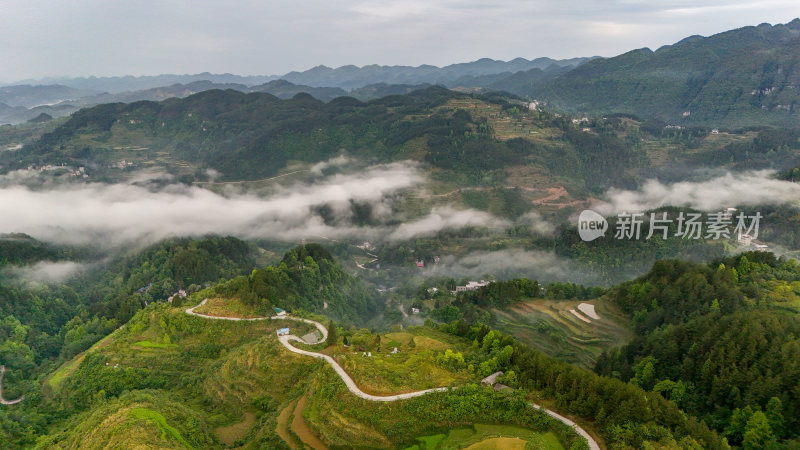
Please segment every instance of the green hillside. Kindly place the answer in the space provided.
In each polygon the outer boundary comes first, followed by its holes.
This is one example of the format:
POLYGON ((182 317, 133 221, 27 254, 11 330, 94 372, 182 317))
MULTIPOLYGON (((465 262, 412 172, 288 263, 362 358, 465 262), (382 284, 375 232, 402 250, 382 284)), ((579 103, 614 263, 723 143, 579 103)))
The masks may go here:
POLYGON ((208 169, 221 173, 218 183, 246 180, 270 181, 271 176, 292 174, 287 180, 313 180, 310 165, 345 154, 360 164, 412 160, 421 162, 430 177, 434 194, 450 194, 440 200, 455 200, 467 206, 521 215, 537 205, 547 212, 580 207, 589 195, 598 195, 610 187, 635 187, 644 177, 674 177, 679 167, 771 168, 783 171, 800 163, 798 135, 769 129, 712 134, 708 128, 669 128, 665 122, 636 120, 622 115, 593 118, 569 118, 504 95, 462 94, 436 86, 402 95, 393 95, 365 103, 345 96, 323 103, 304 93, 285 100, 266 94, 211 90, 182 99, 124 104, 108 104, 81 110, 50 132, 18 151, 0 154, 4 171, 48 165, 85 168, 86 181, 114 182, 127 179, 141 170, 165 170, 184 183, 209 183, 208 169), (556 192, 564 192, 552 200, 547 200, 556 192))
POLYGON ((800 414, 796 379, 800 376, 797 363, 800 353, 798 318, 800 311, 800 268, 796 260, 778 260, 770 253, 748 253, 706 265, 662 260, 645 276, 623 284, 609 292, 609 299, 634 317, 632 321, 637 335, 629 345, 607 352, 597 361, 596 370, 600 373, 615 376, 672 399, 687 411, 700 417, 727 436, 730 443, 748 448, 780 448, 779 443, 791 448, 797 445, 800 414), (759 416, 765 423, 757 428, 759 416))
MULTIPOLYGON (((369 315, 356 299, 362 283, 341 272, 325 249, 309 244, 288 252, 279 264, 229 281, 223 281, 189 296, 183 303, 154 302, 135 313, 127 323, 86 351, 67 360, 49 375, 39 371, 38 384, 28 383, 22 392, 12 379, 9 394, 26 393, 25 409, 0 409, 0 440, 6 448, 102 448, 119 445, 167 448, 221 448, 240 445, 246 448, 356 445, 372 448, 402 448, 436 442, 490 445, 532 442, 550 448, 586 448, 570 429, 527 404, 538 402, 576 418, 612 446, 649 444, 666 445, 700 445, 706 448, 725 448, 717 436, 658 395, 648 395, 640 388, 579 369, 532 350, 477 320, 383 332, 331 324, 328 342, 310 348, 333 356, 364 390, 386 395, 444 385, 455 389, 396 402, 371 402, 354 396, 325 362, 288 352, 274 332, 285 325, 279 320, 249 321, 216 320, 188 315, 184 309, 213 293, 240 310, 247 300, 259 308, 283 306, 302 316, 304 309, 344 314, 369 315), (478 380, 500 369, 506 373, 501 381, 512 388, 511 394, 478 385, 478 380), (329 308, 317 304, 316 290, 329 308)), ((235 255, 219 241, 186 241, 187 248, 216 245, 216 254, 235 255)), ((311 325, 291 321, 292 333, 301 336, 313 330, 311 325)), ((163 247, 134 258, 152 260, 165 251, 163 247)), ((225 301, 215 303, 216 312, 224 311, 225 301)), ((527 296, 531 284, 517 284, 527 296)), ((548 286, 551 293, 567 287, 548 286)))
POLYGON ((767 124, 797 128, 796 110, 798 99, 798 62, 800 58, 800 18, 789 23, 772 26, 765 24, 736 29, 708 37, 695 36, 654 51, 646 48, 632 51, 612 58, 591 60, 547 83, 537 85, 525 94, 545 99, 569 110, 593 114, 625 113, 656 118, 675 124, 699 124, 715 127, 743 127, 767 124))

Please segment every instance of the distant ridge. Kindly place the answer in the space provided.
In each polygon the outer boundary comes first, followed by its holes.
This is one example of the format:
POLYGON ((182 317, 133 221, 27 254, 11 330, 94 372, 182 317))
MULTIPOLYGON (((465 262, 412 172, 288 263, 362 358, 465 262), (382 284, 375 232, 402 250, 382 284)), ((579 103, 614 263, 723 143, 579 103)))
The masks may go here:
POLYGON ((691 36, 653 51, 647 48, 637 49, 612 58, 595 59, 545 83, 540 83, 516 94, 545 99, 568 111, 595 115, 600 114, 626 113, 676 124, 699 124, 713 126, 739 127, 761 125, 800 127, 800 118, 797 114, 800 107, 800 18, 786 24, 749 26, 706 37, 691 36))
POLYGON ((347 65, 335 68, 320 65, 304 71, 293 71, 283 75, 260 75, 246 76, 230 74, 214 74, 207 72, 196 74, 165 74, 150 76, 88 77, 53 77, 23 80, 5 85, 49 85, 60 84, 75 89, 81 89, 114 94, 129 91, 145 90, 177 84, 187 84, 199 81, 206 81, 217 84, 240 84, 250 87, 267 83, 274 80, 283 79, 296 84, 302 84, 314 87, 337 87, 351 89, 379 83, 396 84, 445 83, 466 76, 480 76, 507 72, 511 73, 535 68, 544 69, 553 66, 561 67, 576 66, 593 58, 575 58, 560 60, 543 57, 531 60, 517 58, 507 62, 485 58, 470 62, 453 64, 441 68, 433 65, 407 66, 391 66, 367 65, 362 67, 347 65))

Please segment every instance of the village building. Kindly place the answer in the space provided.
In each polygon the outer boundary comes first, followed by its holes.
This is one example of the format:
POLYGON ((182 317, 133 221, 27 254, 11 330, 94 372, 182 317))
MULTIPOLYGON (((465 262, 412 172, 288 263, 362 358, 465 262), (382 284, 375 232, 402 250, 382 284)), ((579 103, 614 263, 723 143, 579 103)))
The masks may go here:
POLYGON ((285 310, 281 308, 275 307, 274 310, 276 316, 279 317, 285 317, 287 314, 285 310))
POLYGON ((481 280, 480 282, 473 281, 469 281, 466 285, 462 286, 456 286, 456 293, 468 291, 472 291, 476 290, 481 287, 489 285, 492 282, 490 281, 481 280))
POLYGON ((289 335, 290 333, 290 329, 288 328, 282 328, 277 330, 277 334, 278 336, 282 336, 289 335))

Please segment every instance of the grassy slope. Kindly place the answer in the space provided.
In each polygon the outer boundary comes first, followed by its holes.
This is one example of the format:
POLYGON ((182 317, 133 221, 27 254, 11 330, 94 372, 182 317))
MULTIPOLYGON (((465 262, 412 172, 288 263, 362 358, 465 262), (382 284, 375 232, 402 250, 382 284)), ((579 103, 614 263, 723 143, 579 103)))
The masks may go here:
MULTIPOLYGON (((320 418, 358 433, 359 441, 369 447, 393 447, 430 431, 429 423, 417 421, 408 406, 388 405, 389 409, 402 408, 396 413, 403 416, 405 431, 386 434, 386 430, 374 424, 353 422, 350 416, 354 410, 319 413, 319 391, 336 391, 368 416, 388 407, 371 402, 359 401, 347 391, 339 378, 322 362, 289 352, 276 341, 275 329, 283 325, 277 321, 238 322, 209 320, 185 315, 182 309, 163 305, 152 305, 136 315, 130 323, 90 350, 80 359, 67 364, 58 371, 62 379, 46 401, 51 405, 61 404, 67 410, 78 411, 54 424, 49 435, 39 441, 40 448, 98 448, 121 445, 148 448, 217 448, 234 443, 249 448, 280 448, 287 440, 295 447, 300 442, 341 443, 329 433, 320 431, 320 418)), ((375 366, 354 366, 354 377, 363 384, 375 384, 382 371, 402 367, 401 358, 441 351, 446 348, 466 349, 468 344, 425 328, 412 330, 418 350, 404 349, 399 359, 374 372, 375 366)), ((384 345, 412 335, 402 332, 383 335, 384 345)), ((384 349, 369 362, 397 357, 384 349)), ((410 379, 409 389, 422 389, 424 380, 410 379)), ((444 372, 445 376, 463 383, 464 376, 444 372)), ((463 425, 470 423, 464 419, 452 423, 463 425)))
POLYGON ((534 448, 544 450, 559 450, 564 448, 555 434, 551 433, 537 433, 520 427, 501 425, 476 424, 470 427, 451 430, 446 434, 440 434, 425 436, 417 438, 420 443, 407 448, 406 450, 426 450, 460 448, 464 448, 476 450, 503 449, 517 449, 534 448), (533 447, 525 447, 528 443, 533 447))
POLYGON ((424 328, 413 328, 406 332, 389 333, 381 336, 381 351, 371 351, 372 357, 364 357, 357 344, 346 348, 340 346, 328 348, 324 353, 332 355, 353 378, 362 390, 373 395, 387 395, 445 386, 461 385, 469 381, 476 381, 470 373, 464 370, 454 372, 440 367, 436 362, 436 356, 447 349, 462 352, 469 351, 469 346, 443 333, 424 328), (409 343, 413 337, 415 346, 410 348, 409 343), (390 353, 394 348, 399 349, 397 354, 390 353))
MULTIPOLYGON (((185 315, 180 308, 151 307, 137 315, 126 328, 118 331, 106 345, 93 348, 87 355, 101 355, 108 364, 103 371, 149 369, 151 376, 165 380, 156 395, 168 397, 185 406, 188 415, 199 418, 200 426, 184 417, 174 421, 161 402, 143 406, 124 395, 112 402, 99 415, 100 405, 96 403, 87 412, 71 417, 53 430, 52 439, 89 447, 100 445, 100 439, 122 439, 119 433, 141 419, 126 412, 135 408, 146 408, 153 411, 151 425, 157 437, 133 434, 129 443, 145 445, 155 438, 159 446, 182 446, 169 428, 165 428, 156 414, 166 417, 166 423, 175 429, 191 447, 219 446, 218 438, 243 437, 249 430, 255 440, 274 433, 268 419, 276 405, 286 403, 297 395, 293 389, 317 367, 314 362, 288 352, 278 344, 274 331, 281 324, 270 321, 246 322, 212 321, 185 315), (119 424, 109 428, 107 422, 97 422, 95 417, 114 416, 119 424), (254 414, 253 427, 229 429, 225 427, 249 421, 254 414), (76 433, 81 427, 96 428, 100 431, 83 436, 76 433), (162 345, 142 346, 141 342, 152 342, 162 345), (217 428, 220 436, 212 436, 211 430, 217 428)), ((72 373, 65 374, 66 384, 79 383, 85 369, 82 365, 72 373)), ((73 400, 66 388, 56 393, 57 399, 69 403, 73 400)))

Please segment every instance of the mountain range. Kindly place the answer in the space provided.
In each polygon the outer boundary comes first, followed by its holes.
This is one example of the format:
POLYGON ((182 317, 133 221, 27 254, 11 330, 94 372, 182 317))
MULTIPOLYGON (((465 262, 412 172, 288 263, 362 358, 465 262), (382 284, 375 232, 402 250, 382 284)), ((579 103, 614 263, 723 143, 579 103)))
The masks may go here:
POLYGON ((762 125, 795 127, 800 83, 800 18, 785 24, 749 26, 706 37, 693 36, 655 50, 641 48, 610 58, 591 57, 560 60, 544 58, 501 61, 484 58, 476 61, 440 67, 424 65, 418 67, 369 65, 361 67, 350 65, 334 68, 319 66, 300 72, 292 72, 279 76, 242 76, 226 74, 164 75, 148 77, 68 78, 25 81, 56 84, 6 86, 0 90, 0 121, 10 123, 25 121, 44 113, 55 117, 69 114, 82 107, 98 104, 183 97, 208 89, 233 89, 245 92, 266 92, 285 99, 303 91, 323 101, 346 95, 365 100, 436 84, 457 90, 504 91, 526 99, 548 102, 553 108, 580 115, 627 114, 680 126, 695 125, 730 128, 762 125))

